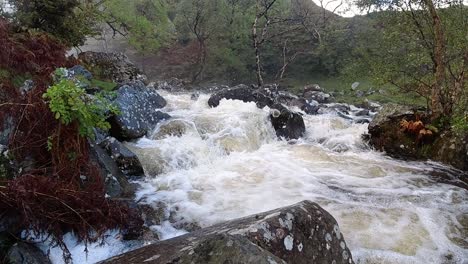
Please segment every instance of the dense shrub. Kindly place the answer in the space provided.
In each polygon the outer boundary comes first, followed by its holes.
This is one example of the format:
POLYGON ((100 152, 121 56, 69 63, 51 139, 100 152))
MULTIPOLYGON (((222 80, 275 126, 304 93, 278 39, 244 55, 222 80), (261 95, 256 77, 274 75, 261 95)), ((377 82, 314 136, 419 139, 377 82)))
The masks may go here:
POLYGON ((11 154, 16 160, 18 164, 27 163, 13 180, 0 179, 0 213, 13 213, 19 216, 18 227, 36 234, 47 233, 57 245, 63 249, 65 260, 70 261, 70 255, 63 241, 63 235, 67 232, 73 232, 78 239, 86 243, 98 240, 108 229, 127 229, 133 224, 139 225, 136 215, 123 204, 106 198, 103 179, 98 168, 90 159, 87 139, 80 134, 80 122, 74 117, 64 124, 50 111, 49 106, 43 99, 43 95, 52 82, 51 74, 58 67, 70 66, 73 62, 65 57, 65 48, 52 38, 45 34, 15 33, 10 30, 7 22, 0 19, 0 51, 1 87, 2 93, 0 99, 0 128, 9 125, 6 120, 13 119, 14 126, 10 138, 8 147, 11 154), (12 80, 18 76, 27 76, 34 81, 34 87, 30 92, 22 94, 12 80))

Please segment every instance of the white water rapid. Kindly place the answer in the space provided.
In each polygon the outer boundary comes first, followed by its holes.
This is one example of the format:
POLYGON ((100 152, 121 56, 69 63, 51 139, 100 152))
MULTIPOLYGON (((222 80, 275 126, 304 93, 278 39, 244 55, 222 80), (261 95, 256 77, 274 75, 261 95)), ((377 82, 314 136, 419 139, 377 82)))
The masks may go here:
POLYGON ((201 95, 196 102, 187 94, 176 95, 162 92, 163 97, 169 102, 164 110, 173 117, 172 125, 182 136, 167 136, 168 126, 163 124, 157 127, 151 136, 127 144, 140 158, 147 175, 137 194, 137 200, 143 203, 167 205, 167 221, 161 225, 151 227, 164 239, 183 234, 181 223, 194 223, 203 227, 224 221, 292 204, 307 199, 318 203, 333 215, 338 222, 356 263, 468 263, 468 191, 450 184, 438 183, 431 175, 440 165, 433 163, 407 162, 390 158, 381 153, 368 149, 360 137, 367 131, 367 124, 357 124, 332 114, 304 115, 307 133, 304 138, 294 142, 279 141, 268 119, 269 109, 257 109, 254 103, 244 103, 240 101, 223 100, 218 108, 209 108, 207 104, 208 95, 201 95))

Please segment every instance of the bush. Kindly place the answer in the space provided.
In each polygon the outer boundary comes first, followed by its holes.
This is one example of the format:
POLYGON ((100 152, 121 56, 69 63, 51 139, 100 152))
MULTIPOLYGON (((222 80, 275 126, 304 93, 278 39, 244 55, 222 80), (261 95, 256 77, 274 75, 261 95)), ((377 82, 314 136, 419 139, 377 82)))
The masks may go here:
POLYGON ((43 97, 48 100, 49 107, 56 119, 60 120, 61 124, 68 125, 75 121, 78 122, 79 130, 79 135, 94 139, 94 128, 98 128, 104 130, 108 130, 111 126, 106 120, 110 114, 118 114, 118 110, 109 100, 110 93, 102 91, 92 96, 87 94, 85 90, 80 87, 80 81, 66 78, 66 69, 61 68, 56 70, 54 78, 57 82, 46 90, 43 97))

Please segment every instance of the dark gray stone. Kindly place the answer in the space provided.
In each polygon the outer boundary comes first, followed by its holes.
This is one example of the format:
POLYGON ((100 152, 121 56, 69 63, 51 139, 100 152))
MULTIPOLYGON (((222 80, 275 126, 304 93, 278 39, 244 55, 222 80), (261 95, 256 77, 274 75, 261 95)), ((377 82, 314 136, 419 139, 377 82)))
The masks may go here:
POLYGON ((314 100, 320 103, 321 104, 332 103, 334 100, 333 96, 330 95, 321 91, 306 91, 308 92, 304 92, 303 97, 309 101, 314 100))
POLYGON ((120 140, 135 139, 144 136, 147 132, 155 127, 158 122, 171 118, 168 114, 156 110, 164 107, 166 103, 165 99, 156 92, 155 90, 146 88, 142 82, 137 81, 126 84, 119 88, 117 92, 117 97, 114 102, 120 111, 119 115, 111 117, 110 121, 112 126, 110 131, 112 136, 113 136, 120 140))
POLYGON ((413 115, 414 111, 413 107, 390 103, 383 106, 382 108, 369 125, 369 131, 372 135, 372 133, 376 133, 385 123, 402 118, 406 116, 413 115))
POLYGON ((296 139, 304 135, 305 129, 304 121, 301 115, 290 110, 280 102, 289 103, 291 106, 295 104, 305 111, 312 113, 316 112, 314 106, 310 105, 306 101, 288 93, 278 91, 278 87, 275 85, 269 85, 259 88, 249 87, 245 85, 239 85, 232 88, 226 89, 212 95, 208 102, 209 106, 214 107, 218 106, 222 99, 227 99, 240 100, 246 102, 255 102, 258 108, 263 108, 268 105, 271 109, 270 119, 278 137, 289 139, 296 139))
POLYGON ((255 102, 260 109, 266 106, 273 105, 274 101, 269 95, 269 90, 263 89, 257 89, 250 87, 246 85, 241 84, 234 87, 225 89, 213 94, 208 101, 208 105, 211 107, 217 107, 222 99, 240 100, 244 102, 255 102))
POLYGON ((302 116, 298 113, 293 112, 288 109, 282 105, 278 104, 273 106, 270 115, 270 119, 278 137, 288 139, 297 139, 303 136, 305 132, 305 125, 302 116))
POLYGON ((68 69, 71 78, 72 77, 76 77, 74 78, 81 76, 90 81, 93 79, 93 76, 91 72, 89 71, 84 67, 80 65, 76 65, 71 68, 68 69))
POLYGON ((131 151, 118 140, 112 137, 109 137, 100 143, 100 146, 104 148, 111 157, 117 164, 120 169, 127 175, 132 176, 144 176, 143 168, 136 154, 131 151))
POLYGON ((51 263, 49 259, 36 247, 32 245, 21 242, 18 242, 12 246, 8 252, 6 257, 7 261, 6 263, 13 264, 49 264, 51 263))
POLYGON ((33 80, 26 80, 20 88, 20 91, 23 96, 27 95, 33 88, 34 90, 34 87, 35 85, 33 80))
POLYGON ((349 264, 353 263, 351 252, 348 248, 336 220, 326 211, 316 204, 309 201, 304 201, 294 205, 239 219, 226 222, 193 232, 186 235, 163 241, 109 259, 101 263, 123 264, 142 263, 176 263, 183 264, 188 263, 192 264, 219 263, 266 263, 322 264, 326 263, 349 264))
POLYGON ((115 161, 109 156, 103 148, 94 143, 90 143, 90 148, 91 152, 90 159, 94 162, 99 166, 100 170, 101 176, 105 182, 106 194, 113 198, 116 197, 134 197, 135 187, 130 184, 125 176, 117 165, 115 161))

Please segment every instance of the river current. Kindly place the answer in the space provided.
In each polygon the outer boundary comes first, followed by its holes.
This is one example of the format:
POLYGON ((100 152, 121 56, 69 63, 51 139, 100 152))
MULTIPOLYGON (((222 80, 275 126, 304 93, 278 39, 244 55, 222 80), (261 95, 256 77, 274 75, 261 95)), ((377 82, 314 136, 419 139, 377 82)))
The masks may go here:
MULTIPOLYGON (((434 175, 440 170, 451 170, 437 163, 425 162, 411 162, 393 159, 368 147, 361 138, 367 131, 367 124, 359 124, 343 118, 331 112, 318 115, 304 115, 306 134, 302 139, 295 141, 278 140, 268 119, 269 108, 258 109, 254 103, 246 103, 235 100, 223 100, 217 108, 211 108, 207 105, 208 95, 202 95, 194 101, 189 94, 174 94, 162 92, 162 96, 169 102, 164 111, 173 116, 171 127, 164 123, 157 126, 152 134, 135 142, 126 142, 127 146, 138 155, 145 169, 146 177, 139 185, 137 200, 141 203, 166 206, 166 220, 161 225, 150 227, 164 240, 184 233, 189 223, 202 227, 307 200, 315 201, 333 215, 338 222, 356 263, 376 264, 397 263, 468 263, 468 191, 453 184, 442 183, 434 175), (175 135, 168 135, 167 131, 176 131, 175 135)), ((99 254, 103 249, 91 248, 87 258, 75 263, 92 263, 123 251, 128 248, 119 242, 106 244, 106 254, 99 254)), ((78 248, 71 251, 79 254, 78 248)))

